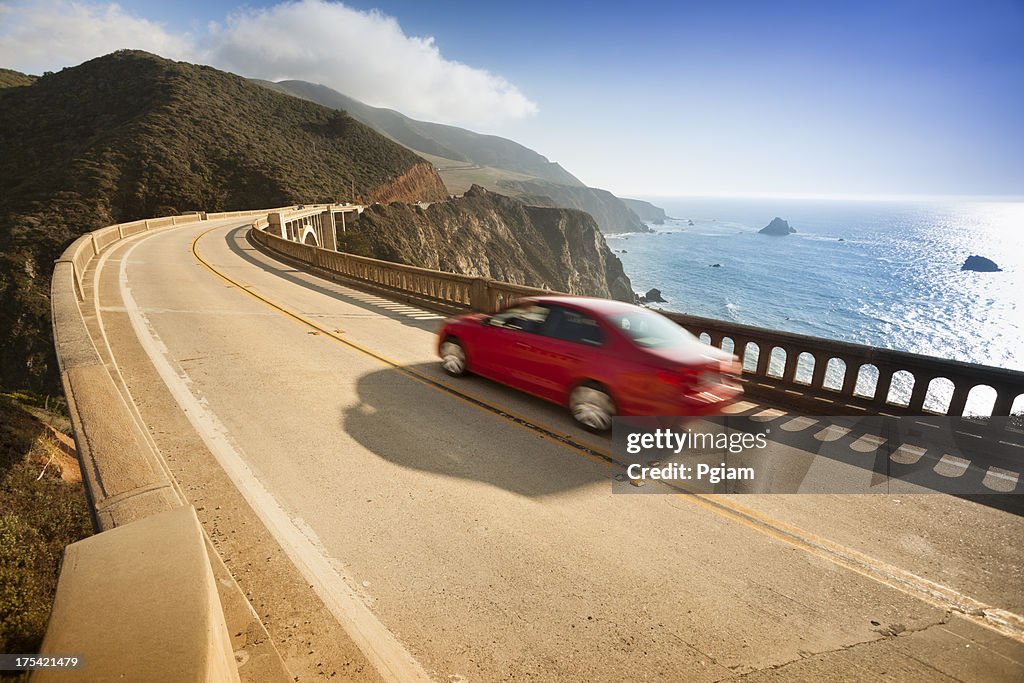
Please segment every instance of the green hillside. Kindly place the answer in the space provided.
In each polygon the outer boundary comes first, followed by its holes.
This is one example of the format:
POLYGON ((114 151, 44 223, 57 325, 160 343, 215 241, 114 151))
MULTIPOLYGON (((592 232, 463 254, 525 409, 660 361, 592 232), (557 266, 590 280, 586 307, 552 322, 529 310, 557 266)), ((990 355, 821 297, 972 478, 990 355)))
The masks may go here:
POLYGON ((0 89, 12 88, 31 85, 37 78, 37 77, 21 73, 10 69, 0 68, 0 89))
POLYGON ((444 185, 423 159, 341 112, 264 89, 242 78, 209 67, 173 62, 144 52, 122 51, 41 77, 30 85, 0 90, 0 295, 0 385, 55 392, 57 385, 50 332, 48 291, 53 261, 78 234, 112 223, 199 209, 212 211, 286 205, 291 203, 350 200, 353 186, 358 199, 444 199, 444 185), (396 187, 408 187, 410 182, 389 184, 411 171, 418 179, 414 197, 403 197, 396 187))

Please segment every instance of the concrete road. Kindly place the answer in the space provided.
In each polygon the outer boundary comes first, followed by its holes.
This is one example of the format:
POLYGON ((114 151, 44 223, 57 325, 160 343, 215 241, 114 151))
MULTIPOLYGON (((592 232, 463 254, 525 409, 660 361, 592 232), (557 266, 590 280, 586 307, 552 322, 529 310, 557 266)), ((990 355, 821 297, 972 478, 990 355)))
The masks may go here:
POLYGON ((1024 680, 1024 522, 1018 515, 944 495, 612 495, 612 479, 620 470, 599 456, 611 443, 576 429, 564 411, 479 378, 447 379, 434 358, 434 333, 441 316, 312 277, 255 251, 236 222, 193 225, 127 240, 107 251, 91 276, 100 310, 101 340, 155 441, 295 676, 399 680, 928 680, 1024 680))

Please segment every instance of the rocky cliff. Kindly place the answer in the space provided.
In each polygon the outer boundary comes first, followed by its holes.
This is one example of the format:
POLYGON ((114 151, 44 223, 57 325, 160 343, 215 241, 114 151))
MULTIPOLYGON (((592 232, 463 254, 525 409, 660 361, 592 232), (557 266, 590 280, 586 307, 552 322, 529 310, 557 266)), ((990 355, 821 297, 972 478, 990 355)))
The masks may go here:
POLYGON ((631 302, 635 294, 618 258, 612 254, 592 217, 582 211, 532 206, 474 185, 462 198, 430 204, 426 209, 407 204, 375 205, 366 209, 356 224, 343 236, 339 248, 390 261, 579 294, 614 298, 631 302))
POLYGON ((621 201, 637 215, 640 219, 646 223, 651 223, 662 226, 667 218, 665 210, 646 201, 626 198, 620 198, 621 201))
POLYGON ((370 192, 370 201, 383 203, 398 202, 434 201, 447 198, 447 190, 441 179, 431 165, 424 161, 414 165, 408 170, 395 178, 384 183, 370 192))

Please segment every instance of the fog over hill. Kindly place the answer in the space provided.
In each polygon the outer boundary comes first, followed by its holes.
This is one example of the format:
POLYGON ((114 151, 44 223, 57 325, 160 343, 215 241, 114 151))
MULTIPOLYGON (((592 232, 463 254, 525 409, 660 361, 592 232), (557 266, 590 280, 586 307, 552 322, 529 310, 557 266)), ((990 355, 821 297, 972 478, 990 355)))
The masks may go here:
POLYGON ((591 214, 604 233, 645 231, 642 219, 622 201, 607 191, 588 187, 566 170, 537 152, 506 138, 481 134, 454 126, 415 120, 391 109, 373 107, 327 87, 299 80, 274 82, 255 80, 263 86, 348 112, 352 116, 423 156, 433 163, 451 192, 459 194, 476 184, 500 193, 519 198, 533 205, 581 209, 591 214))

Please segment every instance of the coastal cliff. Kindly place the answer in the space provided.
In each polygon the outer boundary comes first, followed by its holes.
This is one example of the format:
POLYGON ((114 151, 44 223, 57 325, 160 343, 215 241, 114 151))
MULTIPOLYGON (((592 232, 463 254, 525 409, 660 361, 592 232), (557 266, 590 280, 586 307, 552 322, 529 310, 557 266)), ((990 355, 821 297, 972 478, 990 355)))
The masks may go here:
POLYGON ((665 210, 646 201, 626 198, 621 198, 622 202, 637 215, 640 219, 646 223, 652 223, 658 225, 663 225, 667 217, 665 210))
POLYGON ((592 217, 582 211, 532 206, 474 185, 462 198, 432 204, 425 208, 407 204, 375 205, 367 208, 347 233, 339 236, 339 248, 390 261, 579 294, 633 301, 632 286, 618 258, 612 254, 592 217))
POLYGON ((652 232, 639 217, 619 199, 606 190, 587 187, 575 187, 529 180, 503 180, 497 182, 499 191, 506 192, 529 204, 540 206, 574 208, 589 213, 603 232, 609 234, 628 232, 652 232))

